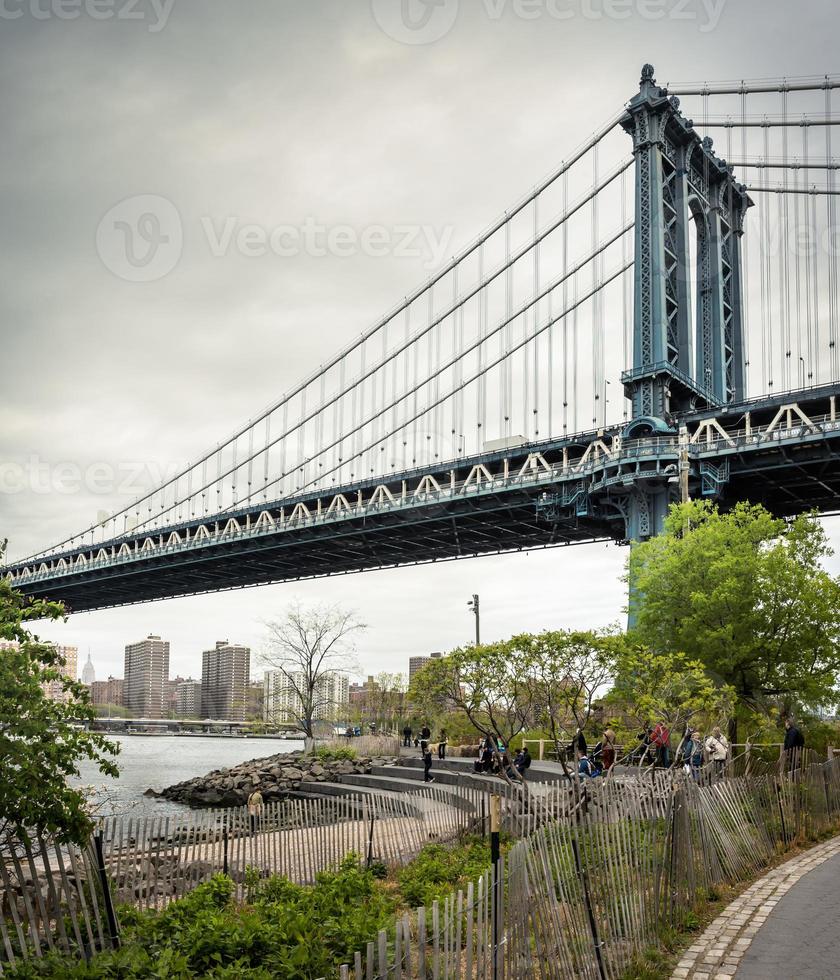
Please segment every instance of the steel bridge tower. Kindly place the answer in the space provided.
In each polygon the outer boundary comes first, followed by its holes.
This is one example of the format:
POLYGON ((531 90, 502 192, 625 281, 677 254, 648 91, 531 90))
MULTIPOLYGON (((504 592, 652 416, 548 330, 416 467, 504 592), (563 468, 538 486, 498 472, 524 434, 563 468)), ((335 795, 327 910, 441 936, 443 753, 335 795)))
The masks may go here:
MULTIPOLYGON (((742 309, 741 241, 745 212, 752 203, 744 186, 735 180, 732 167, 714 154, 710 137, 701 138, 680 110, 680 101, 656 84, 652 65, 643 66, 639 92, 630 102, 620 124, 632 136, 635 160, 635 247, 633 341, 633 366, 621 376, 626 395, 632 404, 632 420, 625 430, 624 438, 679 432, 681 416, 705 407, 720 407, 745 397, 745 363, 742 309)), ((628 538, 641 541, 661 531, 668 506, 678 495, 676 488, 650 485, 639 479, 628 496, 628 538)))

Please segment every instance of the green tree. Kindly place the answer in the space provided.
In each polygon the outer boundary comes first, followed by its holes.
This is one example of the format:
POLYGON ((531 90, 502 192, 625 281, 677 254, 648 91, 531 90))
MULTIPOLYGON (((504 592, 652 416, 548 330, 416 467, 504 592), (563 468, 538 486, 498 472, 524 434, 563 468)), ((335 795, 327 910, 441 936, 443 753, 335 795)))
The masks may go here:
POLYGON ((543 631, 539 634, 521 634, 512 638, 511 645, 520 652, 530 689, 530 701, 533 713, 532 722, 549 732, 559 754, 562 745, 569 741, 575 728, 585 729, 589 723, 596 697, 614 674, 615 646, 620 638, 614 632, 578 631, 543 631))
POLYGON ((664 723, 679 742, 688 726, 696 727, 705 732, 715 725, 724 725, 732 715, 735 702, 735 692, 730 686, 718 684, 708 673, 703 663, 682 653, 658 652, 626 640, 618 649, 615 682, 605 700, 607 708, 612 711, 611 725, 616 731, 619 741, 629 746, 647 724, 664 723))
POLYGON ((417 708, 431 716, 450 711, 463 712, 477 733, 497 740, 507 746, 524 730, 531 716, 531 687, 526 676, 527 661, 523 649, 511 641, 458 648, 445 657, 431 660, 412 679, 408 699, 417 708))
MULTIPOLYGON (((774 702, 784 707, 795 701, 814 706, 835 703, 837 673, 840 668, 840 583, 823 569, 820 563, 831 554, 823 529, 812 513, 787 521, 775 518, 762 507, 743 503, 725 514, 707 502, 692 502, 672 507, 663 534, 635 546, 629 558, 629 579, 632 584, 631 609, 635 614, 634 639, 659 653, 680 650, 735 690, 739 705, 747 709, 766 708, 774 702)), ((729 729, 733 741, 737 739, 737 722, 734 716, 729 729)))
POLYGON ((93 827, 82 791, 67 784, 68 777, 79 776, 79 761, 91 759, 103 774, 118 777, 118 769, 110 757, 119 751, 118 745, 80 726, 96 719, 84 685, 62 674, 63 661, 54 646, 41 642, 26 629, 25 622, 42 619, 57 620, 65 616, 61 604, 29 599, 13 589, 8 581, 0 579, 0 639, 13 642, 0 655, 0 836, 8 835, 20 827, 36 828, 55 834, 60 841, 84 842, 93 827), (49 700, 42 686, 57 681, 62 692, 62 700, 49 700))

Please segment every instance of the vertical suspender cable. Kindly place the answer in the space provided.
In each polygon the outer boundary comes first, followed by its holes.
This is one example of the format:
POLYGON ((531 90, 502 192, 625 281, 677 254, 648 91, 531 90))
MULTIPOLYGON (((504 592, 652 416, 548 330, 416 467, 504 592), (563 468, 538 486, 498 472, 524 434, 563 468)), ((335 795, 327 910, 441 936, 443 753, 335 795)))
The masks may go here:
MULTIPOLYGON (((569 330, 568 317, 563 317, 562 324, 562 339, 563 381, 562 394, 563 398, 562 409, 562 429, 565 436, 568 432, 569 378, 569 330)), ((564 310, 568 309, 568 296, 569 284, 566 276, 569 268, 568 253, 568 222, 564 222, 562 229, 563 257, 563 284, 562 301, 564 310)), ((564 172, 563 181, 563 213, 567 213, 568 207, 568 176, 564 172)))
MULTIPOLYGON (((601 347, 600 340, 600 292, 593 296, 591 301, 592 347, 593 411, 592 421, 595 428, 598 424, 598 409, 599 399, 603 396, 600 366, 601 347)), ((591 200, 590 222, 591 221, 590 235, 593 253, 597 248, 598 207, 597 194, 591 200)), ((593 188, 598 186, 598 157, 597 148, 594 148, 592 157, 593 177, 593 188)), ((600 256, 592 264, 592 282, 593 288, 600 279, 600 256)))
POLYGON ((263 500, 267 501, 267 489, 269 474, 269 456, 270 448, 271 420, 272 416, 270 412, 266 417, 265 436, 265 444, 263 468, 263 500))
MULTIPOLYGON (((451 437, 452 443, 450 450, 452 458, 458 458, 458 420, 457 416, 458 406, 457 394, 458 390, 458 361, 453 366, 451 376, 451 389, 455 395, 451 401, 450 411, 451 425, 451 437)), ((458 284, 458 265, 453 270, 452 276, 453 298, 453 321, 451 330, 452 338, 452 356, 453 362, 458 354, 458 326, 463 307, 457 306, 458 284)))
MULTIPOLYGON (((764 264, 762 290, 762 307, 766 316, 763 333, 764 341, 766 345, 766 368, 765 377, 768 388, 772 390, 774 386, 772 298, 771 249, 770 245, 771 223, 769 214, 770 202, 770 197, 766 195, 762 203, 764 230, 762 236, 762 245, 764 256, 764 264)), ((769 162, 769 127, 764 127, 764 160, 769 162)))
POLYGON ((502 388, 503 394, 500 433, 504 438, 510 436, 510 425, 512 410, 511 388, 512 384, 512 377, 511 360, 508 355, 512 345, 512 333, 513 329, 511 318, 513 303, 512 293, 513 289, 513 268, 510 264, 511 252, 511 220, 505 223, 505 260, 507 265, 505 279, 505 316, 507 323, 500 338, 501 347, 505 358, 501 367, 501 371, 503 378, 502 388))
MULTIPOLYGON (((744 227, 744 233, 741 237, 741 266, 743 280, 741 294, 742 338, 745 364, 744 373, 744 393, 745 397, 749 389, 750 359, 750 335, 749 312, 750 307, 749 284, 749 235, 744 227)), ((747 127, 741 126, 741 146, 742 160, 747 160, 747 127)), ((741 106, 741 123, 746 121, 746 91, 745 93, 743 80, 740 98, 741 106)), ((742 218, 745 227, 747 220, 747 212, 742 218)))
MULTIPOLYGON (((478 320, 477 335, 479 343, 477 350, 477 370, 479 375, 476 392, 476 452, 482 451, 483 445, 483 431, 486 421, 486 378, 483 370, 484 358, 484 345, 487 292, 488 287, 484 286, 478 294, 478 307, 477 312, 478 320)), ((483 283, 484 275, 484 247, 483 242, 478 251, 478 281, 483 283)))
MULTIPOLYGON (((416 350, 412 351, 412 347, 406 346, 403 356, 404 360, 403 369, 403 394, 407 393, 409 389, 409 384, 410 362, 413 352, 416 357, 416 350)), ((408 444, 408 434, 404 421, 402 436, 402 450, 401 459, 403 468, 407 468, 408 444)), ((411 304, 406 307, 405 314, 405 342, 407 346, 410 336, 410 322, 411 304)))
MULTIPOLYGON (((539 300, 537 300, 531 312, 534 338, 532 342, 532 369, 533 373, 532 388, 532 401, 533 407, 531 411, 533 422, 533 431, 535 439, 540 435, 539 414, 539 339, 537 332, 539 325, 539 300)), ((534 273, 534 295, 539 296, 540 292, 540 251, 541 245, 537 242, 539 231, 539 211, 538 206, 539 196, 535 196, 533 207, 533 225, 535 245, 533 251, 534 273)), ((526 426, 529 419, 526 414, 526 426)), ((528 407, 526 403, 526 412, 528 407)))
MULTIPOLYGON (((827 207, 827 245, 826 249, 829 292, 829 337, 831 372, 831 380, 838 380, 837 314, 837 282, 838 272, 836 262, 832 261, 832 245, 836 231, 836 208, 834 196, 834 171, 829 168, 827 175, 827 188, 829 192, 826 197, 827 207)), ((833 164, 832 145, 832 126, 826 126, 826 163, 833 164)), ((828 84, 828 77, 826 76, 824 101, 826 119, 831 119, 831 89, 828 84)))
MULTIPOLYGON (((780 196, 780 231, 779 235, 780 253, 782 264, 780 286, 781 290, 780 303, 780 313, 785 356, 785 376, 786 390, 790 390, 792 385, 792 351, 790 315, 790 260, 788 243, 789 227, 789 201, 787 192, 789 151, 788 128, 785 124, 782 128, 782 161, 784 165, 782 172, 782 182, 783 192, 780 196)), ((782 115, 783 122, 787 123, 788 105, 788 92, 784 80, 781 87, 782 115)))
MULTIPOLYGON (((807 230, 807 245, 805 251, 805 307, 806 341, 808 376, 809 383, 814 379, 814 365, 813 361, 814 347, 814 328, 811 288, 812 284, 811 259, 811 254, 815 244, 814 231, 811 221, 811 203, 806 195, 803 199, 803 205, 804 225, 807 230)), ((802 126, 803 188, 807 189, 809 170, 809 155, 808 126, 802 126)))

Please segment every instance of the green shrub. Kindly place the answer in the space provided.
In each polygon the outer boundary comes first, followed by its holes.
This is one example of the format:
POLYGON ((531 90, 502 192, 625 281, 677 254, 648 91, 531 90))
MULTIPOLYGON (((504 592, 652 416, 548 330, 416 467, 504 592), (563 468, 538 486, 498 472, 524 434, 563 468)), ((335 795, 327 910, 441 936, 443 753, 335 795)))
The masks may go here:
POLYGON ((248 873, 249 904, 240 906, 233 901, 234 884, 221 874, 160 911, 122 910, 123 946, 120 950, 99 954, 90 964, 54 955, 39 961, 24 963, 8 970, 4 977, 19 980, 78 980, 161 978, 172 980, 246 978, 250 980, 305 980, 332 975, 339 964, 350 961, 355 951, 393 923, 395 907, 382 885, 351 855, 336 871, 319 873, 314 887, 299 886, 277 876, 261 880, 251 869, 248 873))
POLYGON ((357 760, 357 753, 355 749, 351 747, 333 747, 323 746, 315 749, 314 754, 316 758, 323 762, 330 761, 340 761, 344 760, 353 761, 357 760))
POLYGON ((480 838, 472 838, 462 844, 452 847, 435 844, 426 845, 415 860, 396 872, 401 896, 405 904, 413 908, 430 905, 433 901, 441 899, 479 877, 488 870, 491 863, 489 846, 480 838))

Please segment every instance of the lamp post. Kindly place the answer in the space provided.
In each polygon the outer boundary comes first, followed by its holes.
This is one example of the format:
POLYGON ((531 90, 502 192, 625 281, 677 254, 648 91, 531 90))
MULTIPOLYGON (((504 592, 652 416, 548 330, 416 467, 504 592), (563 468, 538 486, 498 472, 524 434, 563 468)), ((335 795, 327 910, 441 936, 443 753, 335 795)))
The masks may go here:
POLYGON ((480 645, 480 600, 478 594, 473 594, 472 598, 469 600, 467 604, 475 616, 475 642, 476 646, 480 645))

